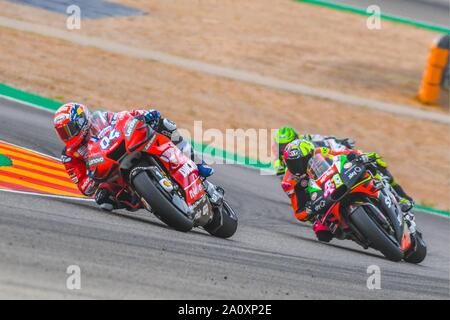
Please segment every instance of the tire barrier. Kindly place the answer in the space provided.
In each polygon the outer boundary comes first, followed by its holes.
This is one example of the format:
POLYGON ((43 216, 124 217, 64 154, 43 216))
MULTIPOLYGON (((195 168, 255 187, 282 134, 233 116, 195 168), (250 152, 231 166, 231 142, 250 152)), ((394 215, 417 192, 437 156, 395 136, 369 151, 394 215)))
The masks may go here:
POLYGON ((421 102, 427 104, 434 104, 438 101, 441 89, 449 90, 449 58, 450 36, 448 33, 440 36, 433 41, 428 58, 427 64, 425 68, 418 94, 418 97, 421 102))

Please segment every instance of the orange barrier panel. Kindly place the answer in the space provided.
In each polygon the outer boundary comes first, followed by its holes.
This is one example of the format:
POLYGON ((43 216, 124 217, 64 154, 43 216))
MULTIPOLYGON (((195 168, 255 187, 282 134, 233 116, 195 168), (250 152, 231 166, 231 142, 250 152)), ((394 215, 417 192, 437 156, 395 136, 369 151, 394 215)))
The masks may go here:
POLYGON ((435 104, 439 98, 441 83, 442 85, 444 70, 448 68, 449 56, 449 46, 450 38, 448 33, 437 38, 432 44, 428 58, 427 64, 425 68, 420 88, 419 87, 418 97, 420 101, 426 104, 435 104))

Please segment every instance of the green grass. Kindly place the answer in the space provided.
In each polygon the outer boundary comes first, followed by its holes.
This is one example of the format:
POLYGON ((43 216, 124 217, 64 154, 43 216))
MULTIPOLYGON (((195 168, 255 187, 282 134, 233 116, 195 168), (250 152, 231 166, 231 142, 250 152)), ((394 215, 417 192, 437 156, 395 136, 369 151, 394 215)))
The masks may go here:
POLYGON ((12 160, 8 157, 4 155, 0 154, 0 167, 5 166, 11 166, 13 165, 12 160))

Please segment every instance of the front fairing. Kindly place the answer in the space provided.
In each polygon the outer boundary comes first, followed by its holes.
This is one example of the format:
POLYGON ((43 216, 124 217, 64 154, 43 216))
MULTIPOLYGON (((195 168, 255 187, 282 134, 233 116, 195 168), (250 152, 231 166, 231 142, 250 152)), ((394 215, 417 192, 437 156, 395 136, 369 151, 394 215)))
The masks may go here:
POLYGON ((119 177, 119 169, 122 159, 129 154, 140 151, 152 136, 154 134, 153 130, 142 121, 124 112, 114 114, 110 120, 106 112, 96 112, 92 115, 91 136, 88 146, 88 156, 87 165, 90 175, 95 179, 102 182, 111 181, 119 177))
POLYGON ((312 209, 316 212, 320 214, 326 213, 331 206, 345 197, 352 189, 352 187, 358 183, 365 171, 363 165, 348 161, 348 158, 344 155, 331 158, 323 158, 318 157, 315 169, 308 173, 311 176, 316 179, 310 179, 308 184, 307 191, 309 193, 312 204, 312 209), (320 164, 319 161, 326 161, 326 163, 320 164))

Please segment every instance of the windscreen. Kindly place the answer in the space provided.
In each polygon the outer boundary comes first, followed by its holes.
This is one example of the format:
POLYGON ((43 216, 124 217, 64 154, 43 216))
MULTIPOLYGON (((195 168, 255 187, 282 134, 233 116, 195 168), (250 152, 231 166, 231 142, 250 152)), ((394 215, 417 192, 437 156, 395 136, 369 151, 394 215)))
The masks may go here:
POLYGON ((91 135, 95 137, 100 138, 100 136, 99 136, 103 129, 104 129, 110 125, 107 120, 107 112, 101 111, 95 111, 95 112, 91 114, 91 126, 90 131, 91 135))
POLYGON ((315 154, 310 160, 308 164, 307 173, 311 179, 317 180, 318 179, 331 167, 332 163, 331 159, 325 158, 320 154, 315 154))

